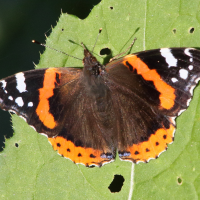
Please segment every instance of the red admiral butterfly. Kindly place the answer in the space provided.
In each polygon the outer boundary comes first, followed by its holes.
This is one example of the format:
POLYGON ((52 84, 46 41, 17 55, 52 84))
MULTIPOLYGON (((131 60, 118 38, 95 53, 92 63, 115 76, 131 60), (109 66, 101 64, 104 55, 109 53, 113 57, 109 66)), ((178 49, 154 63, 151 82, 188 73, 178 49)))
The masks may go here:
POLYGON ((136 163, 141 162, 147 162, 151 159, 156 158, 167 149, 167 144, 172 143, 174 138, 175 126, 175 118, 183 111, 187 108, 192 96, 192 92, 198 81, 200 76, 200 51, 192 48, 162 48, 160 49, 150 50, 128 55, 119 59, 114 60, 105 65, 101 65, 93 55, 86 49, 84 51, 83 68, 58 68, 38 69, 19 73, 8 77, 0 81, 0 105, 2 109, 11 111, 23 117, 29 125, 33 126, 37 132, 46 134, 54 149, 63 156, 70 159, 76 163, 81 163, 87 166, 95 165, 100 166, 114 160, 117 150, 121 160, 131 161, 136 163))

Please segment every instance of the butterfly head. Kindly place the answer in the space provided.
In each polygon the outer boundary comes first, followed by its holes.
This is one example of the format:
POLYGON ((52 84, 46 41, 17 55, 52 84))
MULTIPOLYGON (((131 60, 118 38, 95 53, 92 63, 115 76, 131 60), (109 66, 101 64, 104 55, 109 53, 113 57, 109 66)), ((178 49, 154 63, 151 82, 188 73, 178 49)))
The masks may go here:
POLYGON ((86 74, 93 75, 97 76, 100 75, 101 71, 102 71, 103 67, 97 60, 96 57, 93 56, 91 52, 89 52, 85 47, 84 49, 84 56, 83 61, 84 67, 84 71, 86 74))

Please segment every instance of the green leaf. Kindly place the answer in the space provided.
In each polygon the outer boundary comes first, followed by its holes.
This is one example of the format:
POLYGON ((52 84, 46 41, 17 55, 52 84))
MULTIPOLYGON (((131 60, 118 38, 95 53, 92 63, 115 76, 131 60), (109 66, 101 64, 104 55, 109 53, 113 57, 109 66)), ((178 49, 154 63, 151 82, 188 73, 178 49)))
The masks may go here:
MULTIPOLYGON (((115 162, 111 163, 100 168, 87 168, 82 165, 76 165, 71 161, 60 156, 53 150, 46 137, 38 134, 22 119, 13 114, 13 120, 14 136, 10 139, 6 140, 4 151, 0 154, 0 199, 7 199, 108 199, 196 199, 200 197, 200 163, 199 159, 200 147, 199 143, 200 141, 199 131, 200 127, 200 87, 198 86, 195 90, 193 99, 188 109, 177 120, 177 129, 174 143, 170 145, 167 151, 161 154, 159 158, 155 160, 151 160, 148 164, 144 163, 133 165, 128 162, 120 161, 118 157, 115 162), (113 179, 116 174, 122 175, 125 180, 123 185, 121 191, 112 194, 108 188, 113 179)), ((184 0, 180 1, 176 0, 172 1, 167 0, 159 1, 148 0, 120 1, 104 0, 93 9, 88 18, 81 20, 76 17, 65 14, 61 14, 57 26, 53 28, 52 33, 46 42, 47 45, 54 48, 79 58, 83 58, 83 48, 79 45, 82 41, 88 49, 92 50, 98 33, 99 28, 103 28, 93 52, 99 61, 103 63, 108 58, 101 58, 99 55, 100 50, 104 48, 110 48, 113 56, 124 51, 131 43, 136 36, 137 40, 132 48, 132 52, 135 52, 154 48, 180 46, 196 47, 200 46, 200 23, 199 0, 188 1, 184 0)), ((46 49, 42 56, 37 68, 55 67, 82 66, 82 62, 50 49, 46 49)))

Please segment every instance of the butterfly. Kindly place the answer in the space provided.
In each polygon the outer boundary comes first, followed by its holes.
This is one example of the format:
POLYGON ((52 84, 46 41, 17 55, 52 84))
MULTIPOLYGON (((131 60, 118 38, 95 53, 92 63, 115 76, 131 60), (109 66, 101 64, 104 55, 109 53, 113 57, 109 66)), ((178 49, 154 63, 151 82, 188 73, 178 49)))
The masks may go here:
POLYGON ((113 60, 105 65, 100 64, 88 49, 84 48, 83 68, 55 68, 37 69, 18 73, 1 80, 0 81, 0 107, 4 110, 11 111, 24 118, 29 125, 33 127, 38 133, 45 134, 55 150, 62 156, 71 160, 75 163, 80 163, 86 166, 101 166, 115 160, 117 150, 120 159, 136 163, 141 162, 147 162, 151 159, 156 158, 167 149, 168 145, 173 142, 175 129, 175 118, 189 106, 189 101, 191 100, 194 87, 196 86, 200 76, 200 51, 193 48, 164 48, 145 51, 132 54, 113 60))

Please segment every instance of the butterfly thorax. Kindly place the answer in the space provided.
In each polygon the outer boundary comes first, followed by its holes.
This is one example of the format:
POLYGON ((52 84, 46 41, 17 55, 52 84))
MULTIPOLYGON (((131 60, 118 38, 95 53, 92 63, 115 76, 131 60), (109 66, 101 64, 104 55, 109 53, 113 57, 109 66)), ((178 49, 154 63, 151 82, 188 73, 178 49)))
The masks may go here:
POLYGON ((109 109, 108 106, 108 99, 110 99, 110 92, 107 86, 105 85, 104 80, 103 72, 105 67, 99 63, 95 57, 86 49, 84 49, 84 57, 83 62, 84 66, 83 73, 85 89, 85 95, 91 100, 92 100, 94 108, 93 109, 98 113, 103 113, 105 119, 105 115, 107 115, 109 109))

